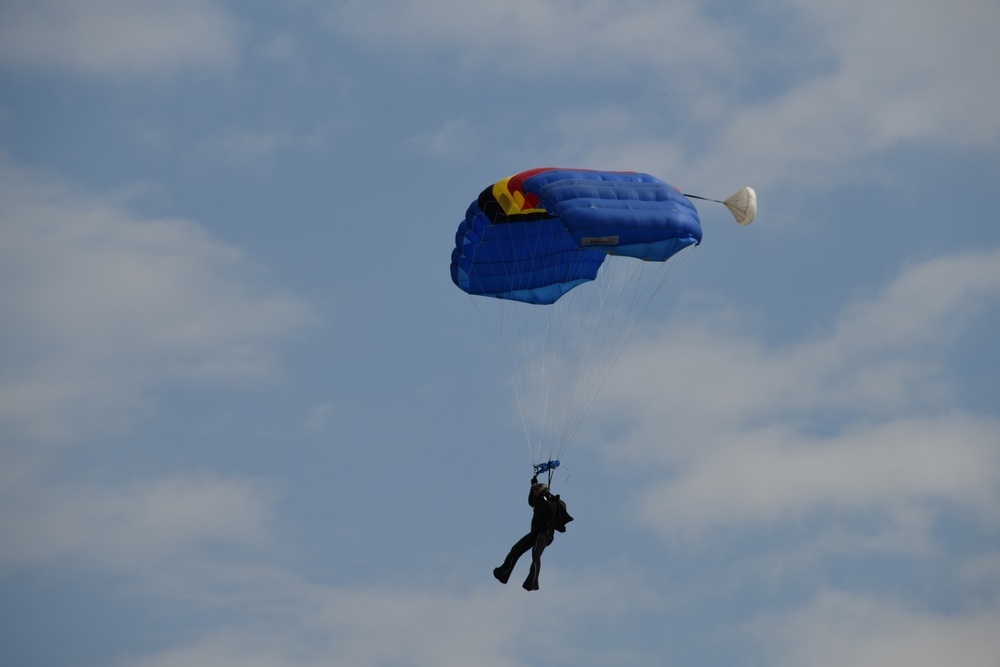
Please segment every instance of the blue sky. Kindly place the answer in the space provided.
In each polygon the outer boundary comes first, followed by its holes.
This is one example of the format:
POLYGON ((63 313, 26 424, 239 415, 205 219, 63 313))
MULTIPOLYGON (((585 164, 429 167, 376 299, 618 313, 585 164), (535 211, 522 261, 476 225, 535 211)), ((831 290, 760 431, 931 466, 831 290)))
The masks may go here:
POLYGON ((1000 655, 1000 241, 995 190, 1000 178, 1000 6, 990 1, 672 2, 583 0, 263 2, 6 0, 0 8, 0 659, 5 665, 159 666, 738 665, 769 667, 996 665, 1000 655), (761 202, 757 222, 742 229, 717 204, 699 204, 706 236, 656 297, 566 454, 556 484, 577 519, 546 553, 539 593, 499 585, 489 573, 527 528, 525 439, 503 365, 473 304, 448 278, 454 232, 468 204, 488 183, 526 168, 551 165, 650 172, 687 191, 717 198, 752 184, 761 202))

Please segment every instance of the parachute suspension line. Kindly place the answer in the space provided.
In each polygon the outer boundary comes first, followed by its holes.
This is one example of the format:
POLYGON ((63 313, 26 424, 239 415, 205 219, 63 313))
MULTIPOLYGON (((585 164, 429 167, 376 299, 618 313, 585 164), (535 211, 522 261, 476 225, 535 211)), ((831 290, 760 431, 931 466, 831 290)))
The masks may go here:
MULTIPOLYGON (((529 338, 525 333, 527 328, 522 311, 517 304, 506 299, 486 298, 485 307, 489 309, 493 321, 486 320, 487 328, 491 331, 496 345, 499 349, 509 382, 514 391, 515 402, 528 449, 529 461, 534 459, 531 438, 531 427, 528 418, 530 412, 528 406, 531 399, 531 386, 527 380, 528 366, 522 362, 526 354, 524 350, 519 348, 518 343, 523 347, 529 338)), ((505 273, 506 283, 514 289, 522 287, 511 274, 506 265, 502 263, 505 273)), ((499 224, 494 227, 497 231, 504 230, 513 238, 513 229, 511 224, 499 224)))
MULTIPOLYGON (((565 453, 607 381, 653 298, 688 255, 685 250, 666 262, 645 262, 629 258, 609 257, 601 266, 596 279, 574 287, 551 305, 539 305, 508 299, 470 296, 501 354, 501 359, 512 389, 531 465, 558 460, 565 453)), ((510 290, 528 289, 525 278, 505 262, 499 262, 510 290)), ((521 233, 520 222, 497 223, 493 230, 499 235, 507 235, 511 242, 521 233)), ((525 255, 538 256, 542 241, 537 239, 525 255)), ((585 254, 575 261, 585 262, 585 254)))
MULTIPOLYGON (((508 373, 522 423, 524 427, 525 439, 530 463, 534 458, 534 450, 532 440, 532 427, 529 422, 530 412, 530 405, 533 399, 533 387, 528 366, 524 361, 527 357, 526 345, 529 337, 526 333, 531 328, 526 318, 529 314, 518 303, 500 300, 499 304, 505 314, 509 315, 514 330, 513 334, 508 335, 501 332, 511 344, 511 350, 503 352, 508 366, 508 373)), ((502 263, 506 278, 505 283, 515 289, 522 289, 524 284, 512 282, 507 263, 502 263)), ((516 223, 506 223, 497 226, 508 233, 513 240, 516 223)), ((505 348, 504 341, 500 344, 505 348)))
MULTIPOLYGON (((533 465, 542 460, 544 451, 550 448, 551 429, 556 428, 557 420, 550 418, 555 405, 554 389, 557 385, 559 352, 562 333, 558 328, 559 320, 555 317, 559 310, 557 305, 517 304, 527 320, 522 337, 522 364, 531 393, 528 406, 529 416, 534 418, 537 439, 531 450, 533 465), (538 363, 532 363, 536 358, 538 363)), ((534 242, 536 251, 541 247, 541 237, 534 242)))
MULTIPOLYGON (((495 345, 500 351, 502 361, 510 384, 514 387, 519 386, 513 370, 519 366, 516 361, 511 359, 509 351, 502 341, 503 329, 503 300, 495 300, 501 303, 490 310, 490 318, 480 306, 479 301, 485 301, 470 293, 469 297, 494 340, 495 345)), ((527 444, 529 448, 529 458, 533 458, 531 448, 529 428, 526 418, 526 410, 521 404, 521 393, 515 390, 515 401, 527 444)), ((493 299, 488 302, 493 305, 493 299)))
MULTIPOLYGON (((538 355, 539 362, 536 367, 541 393, 536 416, 540 420, 538 441, 533 452, 533 464, 541 460, 550 438, 549 429, 554 428, 555 420, 550 418, 550 411, 554 409, 554 398, 552 389, 557 382, 552 378, 558 378, 557 355, 560 332, 556 331, 556 322, 553 316, 556 309, 551 307, 528 306, 538 313, 540 334, 539 341, 540 348, 534 352, 538 355)), ((526 366, 530 367, 531 351, 526 349, 526 366)))
POLYGON ((547 315, 543 334, 540 338, 542 343, 540 371, 544 377, 545 396, 539 413, 541 434, 535 462, 553 459, 565 430, 567 410, 574 404, 573 396, 579 380, 579 373, 572 360, 578 347, 577 341, 581 334, 581 328, 573 325, 579 321, 572 313, 579 308, 584 308, 591 283, 572 288, 555 303, 542 309, 547 315))
MULTIPOLYGON (((531 449, 534 457, 532 463, 553 459, 557 452, 564 450, 577 417, 582 396, 587 396, 588 379, 586 371, 592 359, 587 353, 588 344, 593 338, 593 329, 581 325, 589 316, 593 316, 604 298, 599 281, 591 281, 570 290, 553 304, 545 306, 518 304, 523 311, 537 316, 537 325, 533 335, 529 334, 521 341, 528 345, 534 343, 534 349, 527 348, 523 357, 523 368, 529 370, 532 380, 539 380, 540 389, 537 396, 521 401, 534 420, 538 440, 531 449)), ((584 263, 586 256, 581 255, 579 261, 584 263)), ((514 391, 524 391, 522 386, 514 391)))
MULTIPOLYGON (((541 431, 537 442, 534 438, 538 425, 532 422, 538 411, 538 405, 547 406, 551 399, 553 383, 548 379, 558 351, 556 342, 559 334, 552 325, 556 320, 550 308, 508 299, 488 298, 483 306, 489 310, 492 317, 488 319, 476 301, 478 311, 490 330, 501 355, 514 396, 528 449, 530 464, 539 461, 547 438, 545 429, 541 431), (529 363, 536 358, 540 359, 540 364, 529 363)), ((512 291, 527 288, 522 278, 510 271, 506 263, 501 263, 505 277, 505 283, 512 291)), ((521 222, 495 224, 494 229, 498 232, 507 232, 511 241, 521 222)), ((537 255, 541 241, 537 239, 530 255, 537 255)), ((543 408, 543 422, 547 420, 547 408, 543 408)))
MULTIPOLYGON (((601 391, 652 301, 669 279, 687 259, 690 253, 690 246, 678 253, 667 262, 643 262, 636 268, 628 272, 624 282, 633 284, 635 291, 626 312, 629 319, 618 331, 611 344, 604 346, 608 357, 599 363, 593 363, 595 377, 592 381, 589 390, 579 403, 577 416, 572 421, 555 458, 561 458, 573 437, 601 391), (636 278, 648 264, 655 264, 652 278, 648 281, 636 278), (640 288, 645 281, 650 285, 644 290, 640 288), (638 314, 634 312, 638 305, 638 314)), ((602 318, 607 322, 613 321, 615 316, 602 318)), ((612 327, 609 326, 604 335, 608 336, 612 327)))
POLYGON ((607 364, 606 354, 609 337, 617 320, 616 314, 620 303, 620 294, 614 299, 614 273, 605 261, 596 280, 586 286, 589 292, 581 294, 578 318, 572 318, 576 325, 572 360, 574 381, 569 389, 573 395, 565 402, 565 413, 561 421, 565 424, 553 456, 562 456, 587 411, 591 396, 599 379, 602 370, 607 364), (604 312, 610 306, 612 313, 604 312))
POLYGON ((550 458, 560 457, 568 447, 593 401, 593 397, 600 384, 600 379, 609 364, 609 340, 613 340, 612 334, 619 324, 618 310, 621 304, 621 290, 614 277, 619 272, 608 267, 616 262, 604 261, 596 279, 577 289, 571 306, 576 309, 574 316, 566 318, 572 330, 567 332, 572 341, 564 362, 568 367, 569 381, 563 386, 569 395, 563 402, 559 437, 554 442, 550 458))
POLYGON ((568 446, 593 400, 592 396, 599 385, 602 371, 608 365, 607 351, 607 340, 617 317, 601 311, 610 306, 616 311, 621 302, 610 298, 615 284, 603 272, 607 271, 606 263, 597 279, 565 295, 566 309, 575 311, 561 320, 567 323, 565 355, 558 361, 564 368, 565 381, 559 383, 559 389, 564 395, 560 404, 561 412, 556 421, 561 430, 552 441, 548 456, 550 460, 562 454, 568 446))
POLYGON ((690 247, 665 262, 644 262, 625 258, 604 262, 596 279, 570 290, 554 304, 543 306, 504 299, 470 297, 501 353, 501 358, 512 389, 531 465, 561 458, 579 430, 655 296, 688 258, 690 247))

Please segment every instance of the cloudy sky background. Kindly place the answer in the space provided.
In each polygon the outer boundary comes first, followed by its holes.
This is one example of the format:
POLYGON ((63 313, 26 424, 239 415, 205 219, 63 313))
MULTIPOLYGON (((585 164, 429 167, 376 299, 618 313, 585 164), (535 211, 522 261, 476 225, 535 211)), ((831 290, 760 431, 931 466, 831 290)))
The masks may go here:
POLYGON ((520 0, 503 3, 393 0, 253 2, 7 0, 0 10, 0 663, 21 665, 212 666, 678 665, 995 667, 1000 657, 1000 241, 995 190, 1000 178, 1000 6, 990 0, 785 2, 520 0), (501 586, 489 574, 528 525, 524 439, 504 371, 475 308, 447 276, 453 234, 469 202, 490 182, 523 169, 548 165, 648 171, 688 191, 722 198, 745 184, 757 188, 761 213, 751 228, 735 226, 722 207, 700 205, 706 236, 657 297, 564 460, 572 473, 556 481, 577 520, 546 554, 539 593, 501 586))

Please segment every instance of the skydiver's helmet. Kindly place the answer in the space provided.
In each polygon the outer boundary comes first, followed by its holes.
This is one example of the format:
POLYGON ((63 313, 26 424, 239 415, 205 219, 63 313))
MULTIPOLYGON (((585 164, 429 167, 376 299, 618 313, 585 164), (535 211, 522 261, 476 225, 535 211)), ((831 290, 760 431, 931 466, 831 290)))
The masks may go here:
POLYGON ((535 482, 530 488, 528 500, 528 504, 534 508, 536 498, 547 492, 548 488, 546 484, 538 482, 535 482))

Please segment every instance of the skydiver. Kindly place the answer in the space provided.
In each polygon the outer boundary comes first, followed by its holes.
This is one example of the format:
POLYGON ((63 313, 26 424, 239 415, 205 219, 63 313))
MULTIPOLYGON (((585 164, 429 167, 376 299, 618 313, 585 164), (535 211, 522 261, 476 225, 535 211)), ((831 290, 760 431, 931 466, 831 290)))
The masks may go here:
POLYGON ((513 545, 503 564, 493 570, 494 577, 502 583, 506 584, 519 558, 530 549, 532 553, 532 564, 528 575, 522 586, 527 591, 539 590, 540 559, 543 552, 554 540, 554 531, 565 532, 567 523, 573 520, 566 510, 565 504, 558 495, 552 495, 546 485, 537 481, 536 475, 532 480, 527 503, 533 508, 530 532, 513 545))

